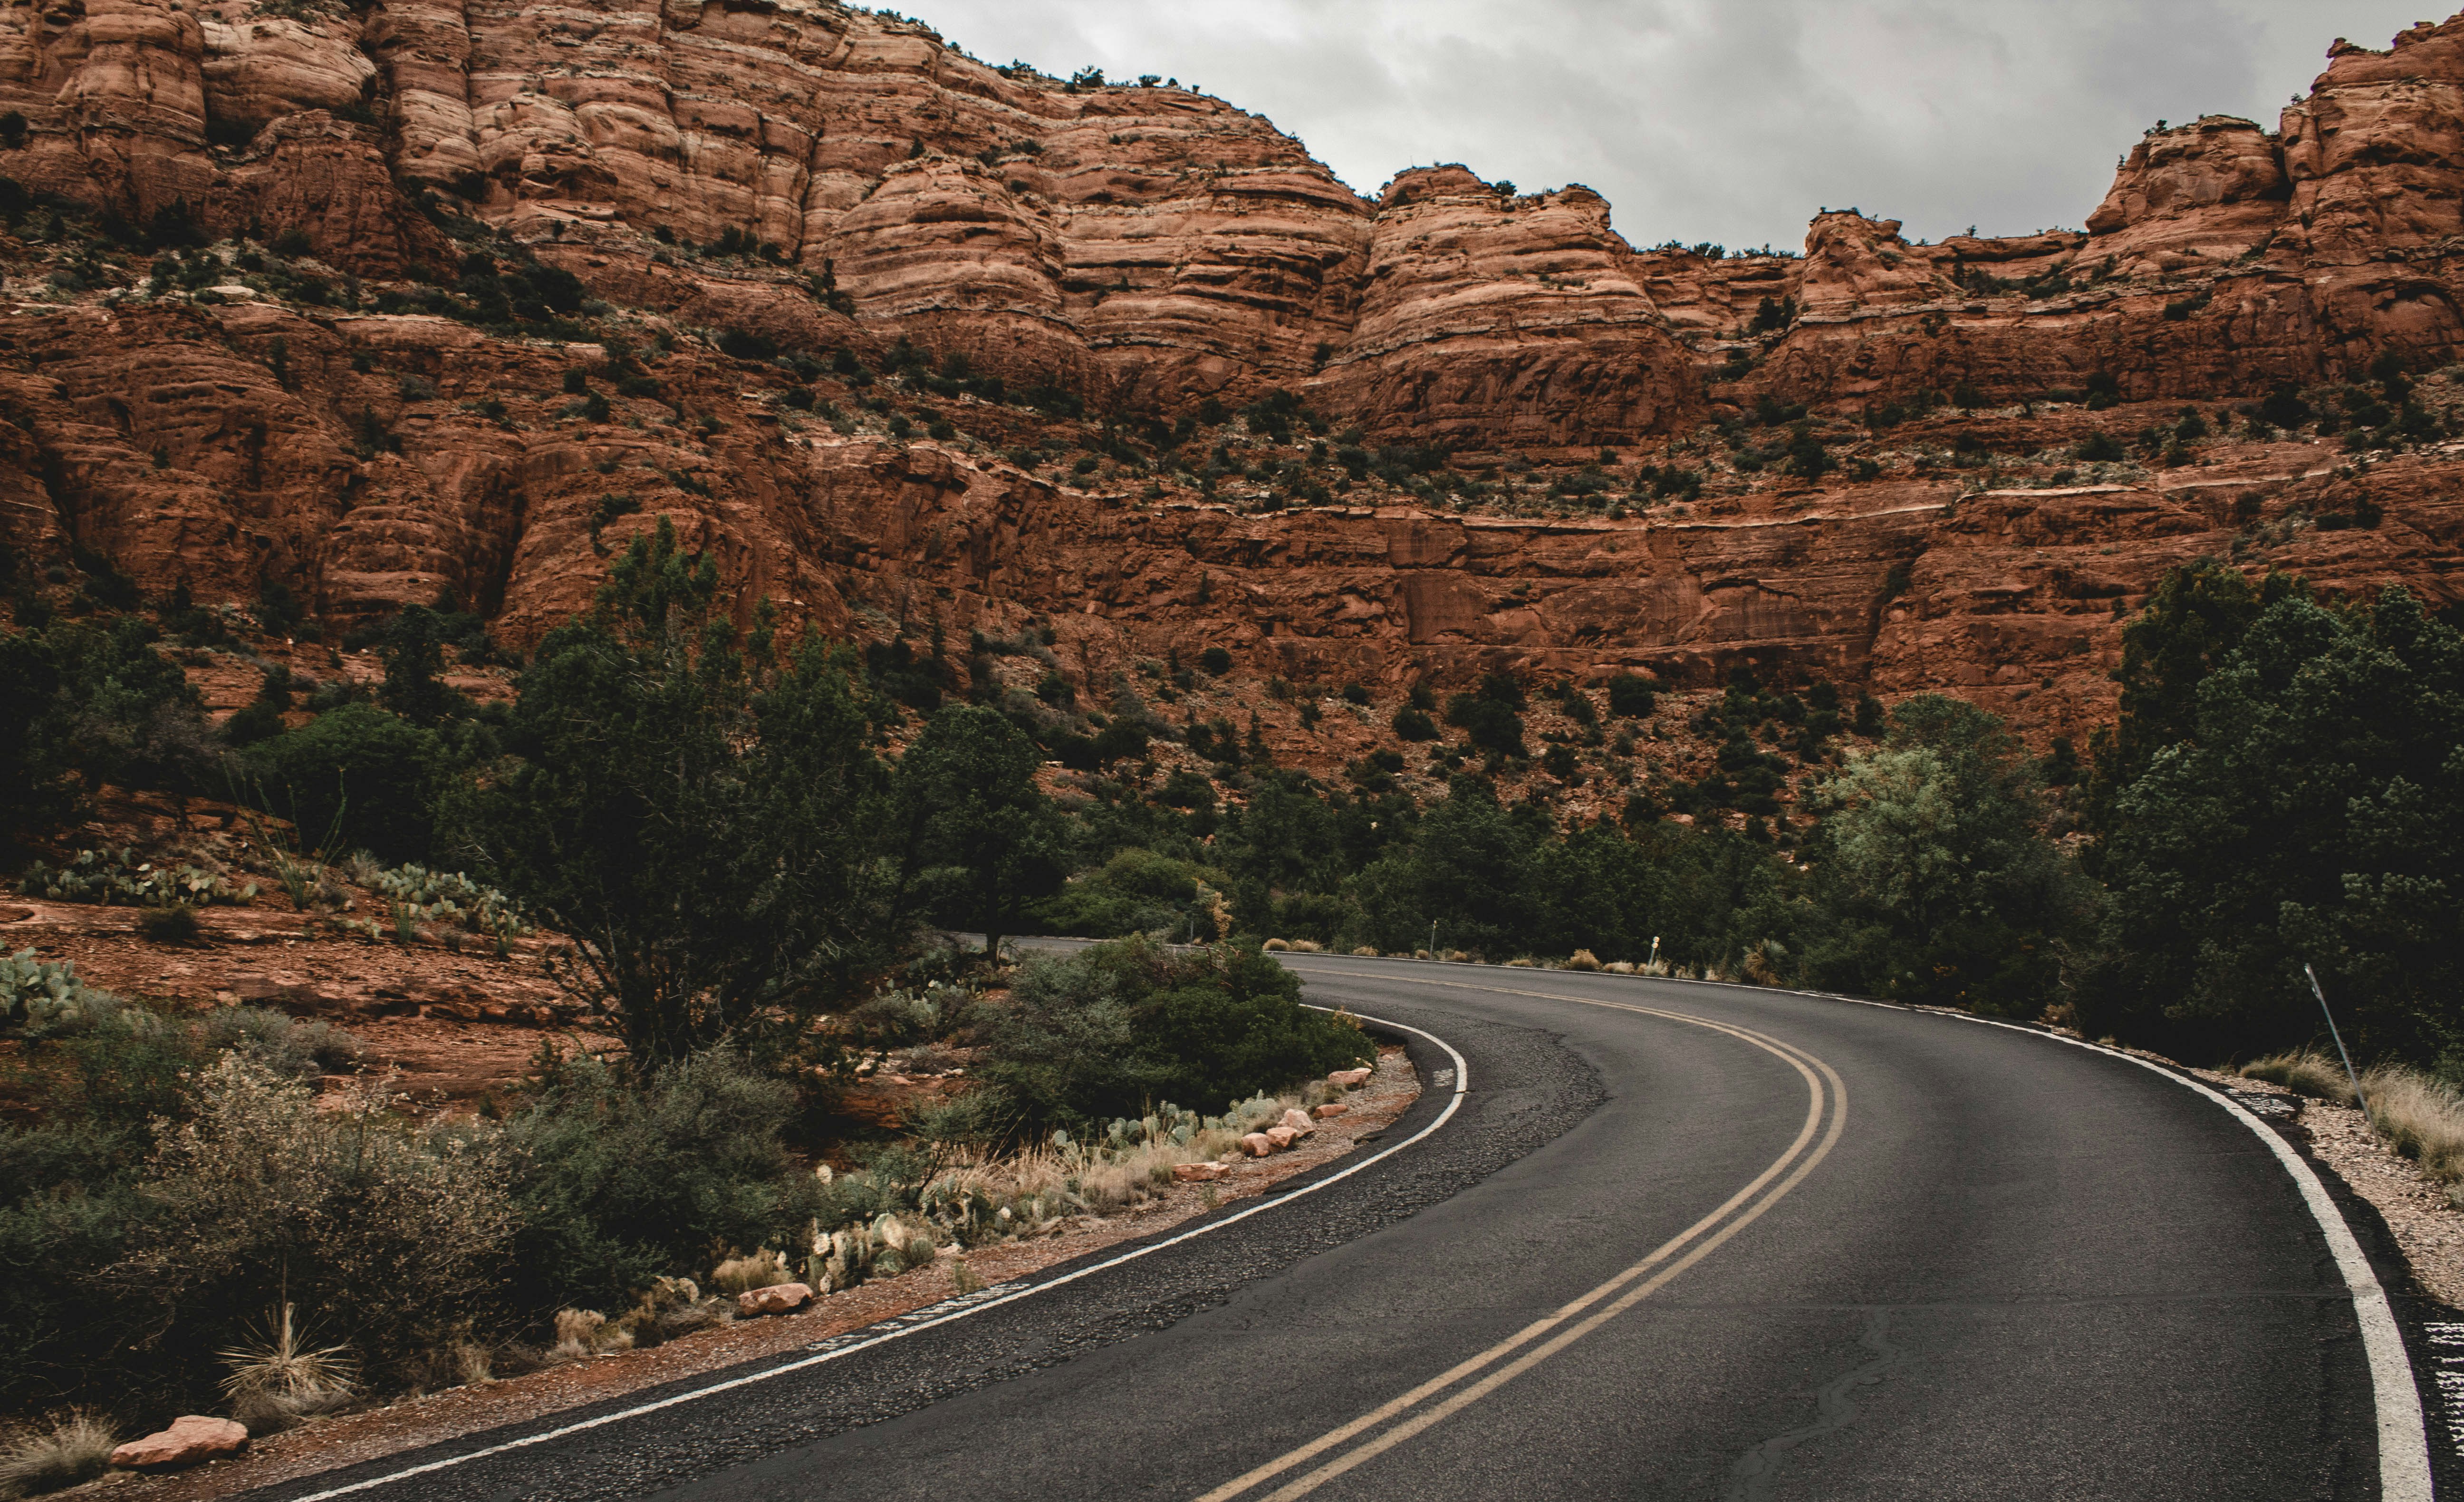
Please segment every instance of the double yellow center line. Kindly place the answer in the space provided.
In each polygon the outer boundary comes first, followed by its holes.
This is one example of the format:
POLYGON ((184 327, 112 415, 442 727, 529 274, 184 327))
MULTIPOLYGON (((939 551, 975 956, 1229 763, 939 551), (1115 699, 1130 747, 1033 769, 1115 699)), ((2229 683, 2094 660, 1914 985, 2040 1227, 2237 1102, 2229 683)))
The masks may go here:
POLYGON ((1810 1093, 1803 1125, 1784 1152, 1727 1201, 1628 1268, 1551 1314, 1400 1396, 1201 1495, 1196 1502, 1227 1502, 1304 1467, 1309 1468, 1259 1501, 1290 1502, 1462 1411, 1641 1302, 1744 1229, 1794 1188, 1829 1155, 1843 1131, 1846 1112, 1845 1086, 1831 1066, 1801 1049, 1748 1028, 1697 1016, 1637 1005, 1449 982, 1422 982, 1431 985, 1604 1007, 1701 1027, 1740 1040, 1783 1059, 1799 1072, 1810 1093))

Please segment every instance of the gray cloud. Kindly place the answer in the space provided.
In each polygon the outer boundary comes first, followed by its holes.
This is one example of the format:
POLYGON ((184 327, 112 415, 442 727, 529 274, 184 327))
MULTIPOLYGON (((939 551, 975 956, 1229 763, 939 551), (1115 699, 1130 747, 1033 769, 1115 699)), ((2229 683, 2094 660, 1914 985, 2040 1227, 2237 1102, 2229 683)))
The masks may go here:
POLYGON ((2079 225, 2104 193, 2115 159, 2155 120, 2239 114, 2273 128, 2287 98, 2307 91, 2336 35, 2377 47, 2426 13, 2402 0, 922 0, 925 20, 986 61, 1024 60, 1059 75, 1091 63, 1116 78, 1149 73, 1177 77, 1272 120, 1365 194, 1405 166, 1455 160, 1529 189, 1581 181, 1608 197, 1629 240, 1795 246, 1817 208, 1853 206, 1905 221, 1909 235, 1935 238, 1976 225, 1987 234, 2079 225))

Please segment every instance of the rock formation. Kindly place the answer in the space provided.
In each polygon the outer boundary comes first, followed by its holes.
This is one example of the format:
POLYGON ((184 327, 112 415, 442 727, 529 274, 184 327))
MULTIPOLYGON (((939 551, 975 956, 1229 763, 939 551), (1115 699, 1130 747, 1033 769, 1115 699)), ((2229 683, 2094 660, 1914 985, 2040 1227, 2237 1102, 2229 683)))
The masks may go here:
POLYGON ((1503 667, 1582 678, 1635 666, 1703 683, 1741 661, 1908 689, 1956 685, 2048 735, 2105 713, 2117 617, 2171 562, 2219 552, 2353 589, 2401 581, 2447 605, 2457 599, 2459 387, 2431 377, 2464 342, 2464 18, 2408 31, 2384 54, 2343 44, 2276 131, 2220 117, 2148 132, 2079 231, 1914 244, 1892 220, 1825 212, 1797 257, 1630 247, 1585 188, 1521 195, 1455 166, 1406 171, 1366 202, 1264 120, 1175 85, 1070 83, 967 58, 920 24, 812 0, 549 8, 92 0, 0 14, 0 172, 24 190, 1 196, 0 534, 28 587, 64 593, 116 569, 147 592, 240 603, 279 583, 337 628, 449 591, 525 644, 586 602, 615 547, 666 515, 735 585, 838 635, 1052 630, 1067 673, 1092 681, 1136 658, 1226 644, 1264 671, 1405 682, 1503 667))

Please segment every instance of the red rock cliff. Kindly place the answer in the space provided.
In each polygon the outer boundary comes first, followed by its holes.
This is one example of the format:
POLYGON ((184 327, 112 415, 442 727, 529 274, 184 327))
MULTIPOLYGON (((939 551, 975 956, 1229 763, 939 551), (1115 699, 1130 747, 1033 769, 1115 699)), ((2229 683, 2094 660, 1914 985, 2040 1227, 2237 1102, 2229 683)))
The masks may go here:
POLYGON ((1081 87, 969 59, 920 25, 806 0, 552 8, 382 0, 362 9, 90 0, 0 12, 0 171, 37 196, 0 246, 0 533, 26 566, 60 588, 107 561, 147 589, 238 601, 283 582, 340 623, 451 589, 526 641, 585 602, 611 548, 662 514, 718 554, 746 598, 766 593, 837 633, 1057 622, 1076 674, 1221 640, 1283 672, 1400 680, 1502 664, 1583 676, 1635 664, 1702 678, 1741 658, 1914 687, 1957 684, 2048 730, 2102 713, 2116 613, 2172 561, 2219 551, 2357 588, 2397 580, 2453 601, 2458 542, 2447 386, 2352 395, 2385 356, 2418 377, 2456 360, 2464 166, 2464 19, 2409 31, 2385 54, 2343 45, 2276 132, 2216 117, 2147 134, 2079 232, 1912 244, 1893 221, 1826 212, 1796 257, 1634 250, 1587 188, 1513 195, 1455 166, 1411 170, 1365 202, 1263 119, 1171 85, 1081 87), (484 312, 498 269, 570 272, 586 301, 499 318, 484 312), (2311 426, 2253 428, 2235 409, 2283 386, 2311 392, 2311 426), (1307 409, 1302 427, 1218 414, 1280 387, 1307 409), (214 246, 177 250, 187 221, 214 246))

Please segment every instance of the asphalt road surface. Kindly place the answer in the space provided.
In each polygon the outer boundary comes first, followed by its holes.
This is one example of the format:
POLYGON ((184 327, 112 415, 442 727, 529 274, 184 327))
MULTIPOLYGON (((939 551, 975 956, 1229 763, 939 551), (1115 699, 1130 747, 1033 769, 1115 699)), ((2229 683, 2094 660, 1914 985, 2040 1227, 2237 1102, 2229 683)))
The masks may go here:
POLYGON ((278 1489, 268 1497, 806 1499, 1176 1499, 1825 1498, 2427 1498, 2409 1369, 2343 1229, 2254 1123, 2171 1077, 2115 1055, 1956 1018, 1771 991, 1571 973, 1291 956, 1313 1000, 1410 1027, 1424 1096, 1374 1149, 1390 1155, 1316 1191, 1282 1193, 1243 1220, 1101 1268, 1020 1298, 1013 1284, 813 1355, 722 1375, 757 1379, 710 1394, 713 1378, 278 1489))

